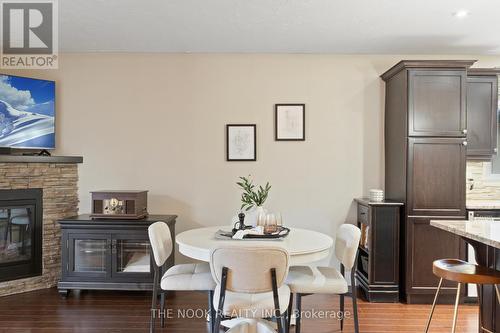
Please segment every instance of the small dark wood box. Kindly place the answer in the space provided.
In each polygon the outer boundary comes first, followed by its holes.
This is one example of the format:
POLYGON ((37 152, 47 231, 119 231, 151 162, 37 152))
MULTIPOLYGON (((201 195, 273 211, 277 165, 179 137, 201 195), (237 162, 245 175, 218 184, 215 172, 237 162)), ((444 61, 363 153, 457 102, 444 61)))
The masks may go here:
POLYGON ((94 218, 125 219, 141 219, 148 216, 147 207, 147 191, 91 191, 92 199, 92 208, 90 216, 94 218))

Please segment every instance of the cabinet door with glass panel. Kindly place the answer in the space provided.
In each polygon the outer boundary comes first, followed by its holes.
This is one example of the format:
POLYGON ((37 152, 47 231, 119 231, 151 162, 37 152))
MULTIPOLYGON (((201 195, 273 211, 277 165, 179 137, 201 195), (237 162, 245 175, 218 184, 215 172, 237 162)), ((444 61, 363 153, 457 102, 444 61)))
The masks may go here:
POLYGON ((152 254, 147 234, 125 233, 117 233, 112 235, 112 257, 112 276, 113 280, 126 279, 133 277, 135 281, 139 281, 150 282, 153 274, 152 269, 152 254))
POLYGON ((104 280, 110 278, 110 254, 111 243, 109 234, 85 233, 69 233, 66 239, 66 244, 68 251, 66 252, 69 257, 66 261, 66 275, 69 277, 88 278, 104 280))

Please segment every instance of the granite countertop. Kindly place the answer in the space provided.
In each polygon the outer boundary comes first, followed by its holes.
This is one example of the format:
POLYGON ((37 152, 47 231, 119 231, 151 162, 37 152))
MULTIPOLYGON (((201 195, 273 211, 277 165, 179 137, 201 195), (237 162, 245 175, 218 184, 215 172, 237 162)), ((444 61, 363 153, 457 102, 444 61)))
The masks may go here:
POLYGON ((480 210, 478 209, 493 210, 500 209, 500 200, 467 200, 466 204, 466 208, 470 210, 480 210))
POLYGON ((430 224, 435 227, 472 240, 500 249, 500 221, 488 220, 477 220, 473 221, 463 220, 431 220, 430 224))

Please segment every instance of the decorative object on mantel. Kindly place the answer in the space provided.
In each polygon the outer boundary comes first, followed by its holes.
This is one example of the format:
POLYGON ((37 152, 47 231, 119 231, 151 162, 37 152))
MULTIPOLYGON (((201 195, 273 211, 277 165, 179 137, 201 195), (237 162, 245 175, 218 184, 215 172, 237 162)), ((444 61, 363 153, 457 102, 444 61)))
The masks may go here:
POLYGON ((226 161, 256 161, 256 124, 228 124, 226 127, 226 161))
POLYGON ((380 202, 384 201, 384 191, 379 189, 370 189, 369 192, 369 197, 370 201, 376 202, 380 202))
POLYGON ((147 191, 92 191, 92 212, 91 217, 94 218, 122 219, 141 219, 148 216, 147 207, 147 191))
POLYGON ((305 104, 275 104, 275 141, 305 141, 305 104))
POLYGON ((268 181, 265 186, 266 187, 259 186, 256 191, 256 185, 253 184, 253 180, 249 177, 239 177, 241 181, 237 182, 237 184, 243 191, 241 198, 242 205, 241 206, 241 210, 246 210, 246 219, 247 225, 256 226, 259 219, 265 216, 266 212, 263 206, 268 197, 271 186, 268 181))

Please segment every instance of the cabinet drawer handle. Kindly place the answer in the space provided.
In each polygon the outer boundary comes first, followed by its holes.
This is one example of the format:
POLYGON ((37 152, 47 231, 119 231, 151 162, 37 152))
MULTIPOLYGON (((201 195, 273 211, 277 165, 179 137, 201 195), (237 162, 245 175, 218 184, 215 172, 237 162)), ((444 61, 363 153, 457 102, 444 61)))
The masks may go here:
POLYGON ((493 152, 494 151, 496 154, 498 152, 498 148, 494 148, 493 152))
POLYGON ((467 141, 463 141, 462 144, 463 146, 467 146, 467 141))
POLYGON ((467 134, 467 129, 463 129, 462 132, 463 134, 467 134))
POLYGON ((365 212, 361 212, 360 215, 366 215, 366 213, 365 212))

